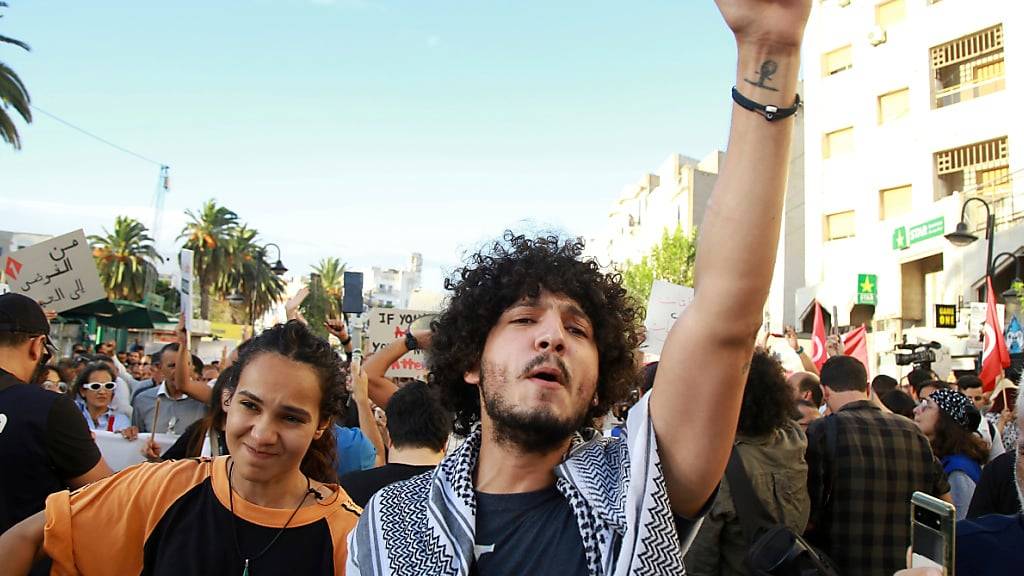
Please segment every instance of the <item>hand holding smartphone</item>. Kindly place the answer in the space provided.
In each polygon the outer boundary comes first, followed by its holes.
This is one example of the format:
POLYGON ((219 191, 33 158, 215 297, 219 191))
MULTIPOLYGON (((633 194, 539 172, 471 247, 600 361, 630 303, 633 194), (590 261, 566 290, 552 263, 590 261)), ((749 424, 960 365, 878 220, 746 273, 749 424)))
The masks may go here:
POLYGON ((944 575, 953 576, 955 564, 955 507, 951 504, 922 492, 913 492, 911 503, 911 568, 929 567, 941 569, 944 575))

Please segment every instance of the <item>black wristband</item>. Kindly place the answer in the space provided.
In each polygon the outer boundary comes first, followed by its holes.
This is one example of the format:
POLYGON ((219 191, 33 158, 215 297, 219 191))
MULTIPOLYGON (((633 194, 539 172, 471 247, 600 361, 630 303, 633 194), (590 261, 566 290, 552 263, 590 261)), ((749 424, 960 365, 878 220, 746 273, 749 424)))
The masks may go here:
POLYGON ((405 344, 408 351, 413 351, 419 348, 418 342, 413 334, 411 330, 406 332, 405 339, 405 344))
POLYGON ((732 89, 732 98, 738 105, 748 110, 756 112, 764 116, 766 120, 770 121, 782 119, 794 115, 797 111, 801 102, 799 94, 796 95, 794 104, 788 108, 782 108, 772 105, 763 105, 748 98, 741 94, 735 86, 732 89))
POLYGON ((344 346, 346 346, 350 344, 351 342, 351 337, 349 337, 343 341, 341 341, 341 345, 344 346))

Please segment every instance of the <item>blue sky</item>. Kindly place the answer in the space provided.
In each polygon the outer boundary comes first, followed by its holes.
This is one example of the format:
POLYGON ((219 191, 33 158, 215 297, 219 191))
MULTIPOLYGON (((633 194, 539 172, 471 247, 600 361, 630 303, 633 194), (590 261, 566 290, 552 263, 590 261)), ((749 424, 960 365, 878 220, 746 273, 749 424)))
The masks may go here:
MULTIPOLYGON (((32 44, 31 53, 0 46, 0 59, 13 67, 27 84, 35 105, 114 142, 171 166, 171 193, 166 200, 161 248, 167 252, 184 221, 183 211, 212 197, 236 211, 267 240, 281 244, 285 264, 302 274, 322 256, 339 256, 354 268, 403 267, 412 251, 424 253, 427 288, 439 290, 441 274, 458 264, 462 252, 500 234, 504 228, 552 228, 589 237, 603 230, 607 213, 623 185, 654 169, 672 151, 698 157, 725 143, 734 63, 733 42, 712 1, 463 1, 283 0, 144 2, 136 1, 10 0, 0 32, 32 44)), ((158 167, 106 147, 38 113, 32 125, 21 124, 23 151, 0 147, 0 229, 56 234, 80 227, 96 234, 122 212, 150 223, 158 167)))

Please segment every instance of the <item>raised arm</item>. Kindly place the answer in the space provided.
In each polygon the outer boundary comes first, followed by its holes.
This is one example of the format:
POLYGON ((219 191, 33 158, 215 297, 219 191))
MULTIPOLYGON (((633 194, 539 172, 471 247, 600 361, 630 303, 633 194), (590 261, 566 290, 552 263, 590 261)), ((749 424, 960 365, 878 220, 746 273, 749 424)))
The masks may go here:
MULTIPOLYGON (((410 351, 405 337, 397 339, 385 347, 376 352, 365 361, 364 368, 369 378, 369 395, 373 402, 382 408, 386 408, 390 398, 398 388, 396 384, 385 376, 386 372, 390 366, 410 351)), ((412 332, 419 349, 429 350, 431 331, 427 330, 417 330, 412 332)))
POLYGON ((175 385, 180 391, 195 399, 205 403, 209 402, 212 392, 209 386, 192 378, 193 373, 192 358, 190 351, 190 339, 182 317, 179 321, 176 331, 179 346, 174 375, 175 385))
POLYGON ((376 452, 375 467, 383 466, 386 462, 386 451, 382 436, 373 413, 373 409, 368 394, 368 380, 366 371, 362 368, 358 374, 352 374, 353 382, 353 398, 357 407, 360 429, 374 447, 376 452))
MULTIPOLYGON (((679 515, 693 516, 707 500, 722 477, 733 444, 746 376, 772 275, 779 233, 793 125, 793 118, 770 120, 734 103, 728 151, 702 223, 696 263, 694 300, 667 336, 650 401, 650 412, 673 509, 679 515)), ((795 104, 800 48, 811 0, 717 0, 718 7, 735 36, 738 53, 736 87, 742 96, 761 104, 787 108, 795 104)), ((723 87, 722 98, 729 98, 729 92, 723 87)))

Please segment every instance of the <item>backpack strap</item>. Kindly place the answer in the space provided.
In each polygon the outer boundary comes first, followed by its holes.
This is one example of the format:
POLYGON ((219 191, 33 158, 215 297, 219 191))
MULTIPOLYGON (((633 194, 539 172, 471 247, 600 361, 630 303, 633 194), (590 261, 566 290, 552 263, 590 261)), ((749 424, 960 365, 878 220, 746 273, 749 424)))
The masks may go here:
POLYGON ((737 449, 734 444, 726 470, 725 476, 728 481, 738 519, 749 545, 753 544, 762 532, 778 523, 768 512, 754 490, 737 449))

